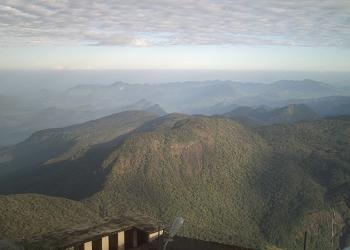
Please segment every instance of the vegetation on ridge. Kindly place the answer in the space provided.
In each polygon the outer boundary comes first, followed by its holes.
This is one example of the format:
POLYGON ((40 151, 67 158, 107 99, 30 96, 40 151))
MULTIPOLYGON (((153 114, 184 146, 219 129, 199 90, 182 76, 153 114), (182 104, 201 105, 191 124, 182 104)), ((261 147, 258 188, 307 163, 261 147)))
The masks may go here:
MULTIPOLYGON (((189 237, 245 246, 261 247, 269 245, 290 249, 300 249, 303 243, 304 230, 310 231, 309 249, 329 249, 331 243, 330 234, 332 218, 337 222, 336 236, 343 245, 348 239, 350 213, 349 209, 350 157, 350 119, 345 117, 282 125, 266 126, 252 129, 226 118, 170 115, 165 117, 150 120, 126 135, 117 143, 103 143, 94 145, 94 150, 88 150, 78 159, 72 159, 30 169, 19 178, 12 174, 11 181, 25 183, 35 183, 36 192, 58 195, 82 200, 87 207, 103 216, 112 216, 127 211, 133 210, 155 216, 167 221, 177 215, 185 216, 186 224, 181 234, 189 237), (48 183, 55 183, 54 187, 49 187, 48 183), (100 174, 103 178, 97 179, 100 174)), ((20 185, 20 192, 28 192, 32 186, 20 185)), ((7 184, 1 183, 0 190, 4 190, 7 184)), ((337 245, 339 240, 333 240, 337 245)))

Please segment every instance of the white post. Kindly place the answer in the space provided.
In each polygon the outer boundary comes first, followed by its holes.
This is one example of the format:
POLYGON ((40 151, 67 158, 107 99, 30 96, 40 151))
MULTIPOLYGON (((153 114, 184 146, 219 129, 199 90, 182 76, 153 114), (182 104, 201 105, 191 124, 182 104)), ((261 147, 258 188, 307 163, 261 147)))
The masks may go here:
POLYGON ((118 250, 125 250, 125 235, 124 231, 120 231, 122 232, 118 232, 118 250))
POLYGON ((92 241, 88 241, 90 242, 85 242, 84 245, 84 250, 92 250, 92 241))
POLYGON ((107 236, 103 237, 102 238, 102 250, 109 250, 109 237, 107 236))

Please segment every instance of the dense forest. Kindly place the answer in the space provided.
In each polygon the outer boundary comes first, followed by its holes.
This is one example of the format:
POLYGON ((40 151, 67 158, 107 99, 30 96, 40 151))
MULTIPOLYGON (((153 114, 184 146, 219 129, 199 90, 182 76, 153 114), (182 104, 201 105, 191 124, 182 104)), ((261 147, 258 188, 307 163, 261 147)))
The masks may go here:
POLYGON ((91 122, 60 129, 45 130, 34 134, 27 140, 13 147, 6 148, 1 151, 0 182, 1 201, 0 232, 3 237, 17 241, 28 240, 35 235, 56 230, 85 220, 90 223, 127 212, 143 213, 167 222, 177 215, 183 216, 187 221, 180 235, 199 239, 256 248, 273 248, 300 249, 303 243, 304 231, 309 232, 308 249, 329 249, 333 246, 349 244, 350 200, 350 118, 339 117, 284 124, 250 127, 226 117, 210 117, 175 114, 159 117, 148 112, 132 111, 117 114, 91 122), (336 223, 332 239, 332 221, 336 223))

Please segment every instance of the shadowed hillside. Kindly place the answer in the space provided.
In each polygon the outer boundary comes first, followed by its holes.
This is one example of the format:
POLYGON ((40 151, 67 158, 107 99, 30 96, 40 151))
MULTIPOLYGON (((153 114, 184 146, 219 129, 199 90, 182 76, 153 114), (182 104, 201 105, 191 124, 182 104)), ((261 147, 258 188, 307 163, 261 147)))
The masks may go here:
POLYGON ((86 153, 93 145, 109 142, 120 136, 125 134, 140 126, 145 122, 153 119, 158 116, 153 113, 142 111, 127 111, 96 120, 73 126, 62 128, 43 130, 35 133, 29 138, 13 147, 11 147, 0 150, 0 175, 6 171, 13 171, 20 168, 26 168, 35 167, 44 164, 48 164, 65 160, 72 160, 80 157, 86 153))

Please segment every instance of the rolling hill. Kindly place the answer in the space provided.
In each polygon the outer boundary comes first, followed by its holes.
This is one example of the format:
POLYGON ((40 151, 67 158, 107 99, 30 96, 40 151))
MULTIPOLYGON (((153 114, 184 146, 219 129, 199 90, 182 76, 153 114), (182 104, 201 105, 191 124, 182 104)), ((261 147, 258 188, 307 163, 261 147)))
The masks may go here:
MULTIPOLYGON (((309 249, 330 249, 329 231, 332 218, 337 222, 336 236, 344 246, 349 239, 350 199, 349 187, 350 179, 350 119, 345 117, 250 128, 228 118, 193 116, 175 114, 159 117, 144 112, 126 116, 135 117, 133 129, 125 129, 125 118, 119 120, 125 113, 69 128, 43 131, 35 134, 32 139, 11 149, 14 153, 22 147, 23 153, 31 150, 33 159, 40 158, 33 166, 23 161, 21 167, 11 173, 4 173, 0 185, 0 194, 37 193, 81 200, 89 209, 105 216, 111 216, 131 210, 148 214, 168 221, 176 215, 182 216, 187 220, 182 235, 189 237, 258 248, 270 245, 288 249, 301 249, 305 229, 312 236, 309 242, 309 249), (57 138, 70 138, 65 131, 75 131, 72 140, 67 140, 80 148, 88 144, 88 150, 62 158, 66 151, 71 152, 72 146, 62 152, 57 149, 57 138), (46 146, 40 148, 42 141, 46 146), (43 148, 52 154, 46 154, 43 148)), ((16 155, 12 155, 15 162, 16 155)))
POLYGON ((250 121, 256 125, 262 125, 284 123, 291 123, 301 121, 314 120, 320 117, 319 115, 306 105, 302 104, 292 104, 284 107, 273 109, 266 107, 256 107, 258 108, 250 107, 239 107, 223 115, 235 119, 240 119, 244 121, 250 121))
POLYGON ((10 238, 17 241, 61 229, 68 228, 77 224, 81 224, 96 223, 102 220, 100 216, 95 212, 87 208, 83 203, 62 198, 49 197, 36 194, 17 194, 19 195, 1 196, 0 194, 0 239, 5 238, 10 238))
POLYGON ((80 102, 76 100, 66 100, 65 96, 29 96, 24 97, 0 95, 0 147, 10 146, 23 141, 29 137, 34 132, 45 129, 63 127, 81 123, 100 118, 119 112, 137 110, 155 113, 158 115, 165 115, 166 113, 160 105, 151 102, 144 99, 139 99, 133 102, 127 100, 123 103, 119 105, 109 105, 106 103, 93 104, 93 99, 87 96, 85 101, 80 102), (72 101, 76 104, 69 105, 72 101))
POLYGON ((140 126, 146 122, 158 117, 158 115, 150 112, 138 111, 125 111, 96 120, 90 121, 82 124, 61 128, 44 130, 34 133, 26 140, 14 146, 0 150, 0 176, 5 172, 10 172, 18 169, 34 167, 60 161, 78 158, 93 147, 96 144, 101 144, 110 142, 140 126))
POLYGON ((310 107, 322 116, 335 116, 346 115, 350 115, 350 97, 346 96, 327 96, 329 97, 325 97, 309 100, 304 100, 303 103, 310 107))
POLYGON ((54 92, 42 90, 35 94, 19 96, 8 96, 0 95, 0 147, 13 145, 26 139, 34 132, 44 129, 68 126, 99 118, 119 112, 131 110, 142 110, 164 115, 168 112, 179 112, 189 114, 214 115, 221 115, 241 106, 248 106, 252 107, 268 105, 275 108, 285 106, 292 103, 304 103, 321 115, 348 115, 348 102, 344 103, 340 95, 345 98, 349 93, 344 88, 306 79, 301 81, 283 80, 267 84, 259 83, 248 83, 218 80, 204 81, 173 82, 161 84, 133 84, 122 82, 117 82, 107 85, 92 84, 78 85, 62 92, 54 92), (330 97, 335 104, 329 105, 332 101, 326 100, 330 97))

